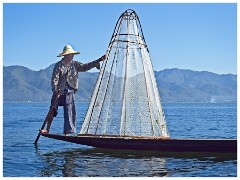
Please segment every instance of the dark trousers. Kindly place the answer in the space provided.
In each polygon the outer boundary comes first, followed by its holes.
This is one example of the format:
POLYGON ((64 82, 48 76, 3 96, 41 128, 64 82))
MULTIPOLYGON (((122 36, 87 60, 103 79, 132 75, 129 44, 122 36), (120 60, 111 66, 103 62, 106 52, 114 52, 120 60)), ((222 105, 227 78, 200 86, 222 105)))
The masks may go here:
MULTIPOLYGON (((58 100, 56 108, 56 113, 58 110, 58 106, 63 106, 64 114, 64 124, 63 133, 66 134, 72 133, 76 133, 76 111, 75 102, 74 93, 72 92, 70 93, 69 93, 62 95, 58 98, 58 100)), ((57 96, 55 95, 52 96, 51 105, 53 105, 54 98, 57 96)))

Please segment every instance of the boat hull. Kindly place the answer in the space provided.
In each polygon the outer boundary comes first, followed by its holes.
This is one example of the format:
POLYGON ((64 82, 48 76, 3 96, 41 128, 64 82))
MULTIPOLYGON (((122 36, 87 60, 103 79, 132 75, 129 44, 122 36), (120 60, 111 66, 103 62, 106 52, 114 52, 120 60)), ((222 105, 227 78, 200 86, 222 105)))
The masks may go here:
POLYGON ((154 151, 177 152, 206 152, 227 153, 237 153, 237 139, 167 139, 155 138, 133 137, 106 136, 81 135, 73 136, 67 136, 55 134, 41 134, 46 137, 55 139, 83 145, 91 146, 99 148, 115 149, 134 150, 147 150, 154 151))

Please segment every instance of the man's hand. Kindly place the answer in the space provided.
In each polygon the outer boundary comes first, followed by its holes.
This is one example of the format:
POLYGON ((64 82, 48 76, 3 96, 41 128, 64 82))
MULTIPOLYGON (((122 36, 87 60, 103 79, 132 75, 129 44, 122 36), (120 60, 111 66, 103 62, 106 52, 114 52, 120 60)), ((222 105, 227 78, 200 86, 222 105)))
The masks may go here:
POLYGON ((59 88, 57 91, 56 89, 53 93, 55 97, 62 95, 61 94, 61 90, 59 88))
POLYGON ((95 67, 98 69, 100 69, 100 62, 106 60, 106 55, 103 55, 103 56, 99 58, 99 59, 94 62, 96 62, 95 67))
POLYGON ((99 57, 99 61, 103 61, 106 60, 106 55, 103 55, 100 59, 99 57))

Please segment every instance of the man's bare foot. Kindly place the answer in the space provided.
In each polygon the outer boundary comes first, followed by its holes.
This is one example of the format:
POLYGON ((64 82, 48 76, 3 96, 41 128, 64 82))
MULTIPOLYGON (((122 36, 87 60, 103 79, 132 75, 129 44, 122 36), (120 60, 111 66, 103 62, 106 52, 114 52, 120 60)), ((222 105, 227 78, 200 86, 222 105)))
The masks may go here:
POLYGON ((65 132, 64 130, 64 135, 67 136, 68 136, 69 132, 67 129, 65 132))
POLYGON ((40 130, 41 134, 47 134, 49 132, 46 130, 40 130))

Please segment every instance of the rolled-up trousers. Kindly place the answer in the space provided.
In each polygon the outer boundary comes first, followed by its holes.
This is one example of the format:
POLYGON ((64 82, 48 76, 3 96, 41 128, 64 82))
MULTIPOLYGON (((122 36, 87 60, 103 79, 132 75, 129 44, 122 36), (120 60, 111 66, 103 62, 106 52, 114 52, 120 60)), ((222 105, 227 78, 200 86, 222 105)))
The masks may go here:
MULTIPOLYGON (((58 98, 58 100, 56 108, 56 113, 58 110, 58 106, 63 106, 64 116, 64 122, 63 133, 65 134, 72 133, 76 133, 76 111, 75 102, 74 93, 72 92, 70 93, 69 93, 62 95, 58 98)), ((53 99, 57 96, 55 95, 52 96, 51 105, 53 105, 53 99)))

